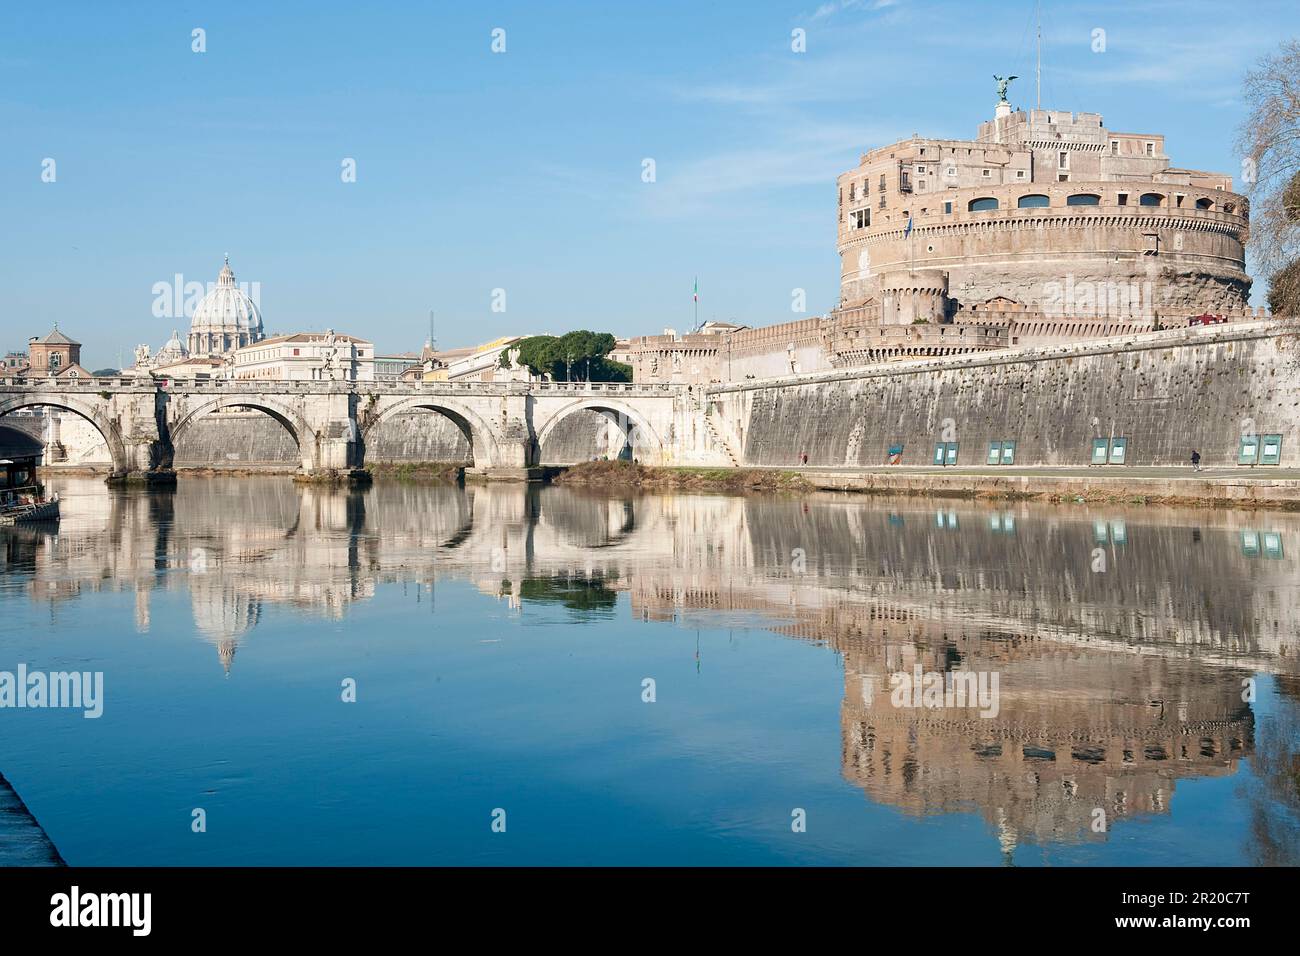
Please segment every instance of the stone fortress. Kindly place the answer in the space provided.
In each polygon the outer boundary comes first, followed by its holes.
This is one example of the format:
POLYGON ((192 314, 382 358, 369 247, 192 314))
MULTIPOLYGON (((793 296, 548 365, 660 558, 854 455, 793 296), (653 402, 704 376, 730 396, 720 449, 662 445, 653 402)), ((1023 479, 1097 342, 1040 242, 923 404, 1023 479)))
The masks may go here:
POLYGON ((1099 114, 1015 109, 1003 98, 972 141, 914 137, 871 150, 837 180, 838 250, 841 261, 840 304, 827 315, 757 329, 725 324, 706 326, 698 333, 639 337, 628 342, 635 382, 713 383, 848 368, 880 362, 970 353, 1019 346, 1052 345, 1185 325, 1205 313, 1226 319, 1256 317, 1247 306, 1251 281, 1244 268, 1248 201, 1234 192, 1230 175, 1173 167, 1161 135, 1111 132, 1099 114))

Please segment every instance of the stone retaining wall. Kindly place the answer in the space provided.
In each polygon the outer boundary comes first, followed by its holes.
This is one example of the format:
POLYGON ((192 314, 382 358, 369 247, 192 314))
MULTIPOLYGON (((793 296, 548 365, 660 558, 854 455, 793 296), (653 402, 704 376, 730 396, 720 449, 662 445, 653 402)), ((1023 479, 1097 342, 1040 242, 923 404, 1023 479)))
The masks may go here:
POLYGON ((990 442, 1015 441, 1015 465, 1089 466, 1094 439, 1126 439, 1128 465, 1176 465, 1186 463, 1195 448, 1207 465, 1235 465, 1241 433, 1282 434, 1282 466, 1300 464, 1300 324, 1288 319, 1162 332, 1067 347, 1013 350, 932 362, 911 362, 707 389, 707 395, 717 415, 741 438, 744 465, 795 465, 804 451, 813 466, 869 467, 885 464, 889 447, 903 445, 902 465, 931 464, 937 442, 958 442, 958 465, 984 465, 990 442))

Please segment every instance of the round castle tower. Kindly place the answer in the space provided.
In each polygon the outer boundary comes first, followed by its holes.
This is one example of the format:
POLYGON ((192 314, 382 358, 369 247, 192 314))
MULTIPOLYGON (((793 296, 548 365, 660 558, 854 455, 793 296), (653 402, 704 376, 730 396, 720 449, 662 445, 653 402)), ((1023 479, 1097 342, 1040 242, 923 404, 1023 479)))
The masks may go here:
MULTIPOLYGON (((956 312, 998 299, 1050 315, 1097 319, 1099 307, 1133 319, 1239 311, 1247 306, 1250 284, 1243 253, 1249 206, 1226 175, 1171 167, 1161 135, 1110 132, 1098 114, 1046 110, 1014 111, 1000 103, 997 117, 982 124, 975 141, 913 138, 864 153, 859 166, 839 177, 838 249, 841 257, 841 310, 881 311, 880 323, 898 322, 905 313, 896 294, 897 274, 927 275, 922 291, 936 287, 930 273, 946 274, 946 321, 956 312)), ((939 307, 931 304, 922 318, 941 322, 939 307)))

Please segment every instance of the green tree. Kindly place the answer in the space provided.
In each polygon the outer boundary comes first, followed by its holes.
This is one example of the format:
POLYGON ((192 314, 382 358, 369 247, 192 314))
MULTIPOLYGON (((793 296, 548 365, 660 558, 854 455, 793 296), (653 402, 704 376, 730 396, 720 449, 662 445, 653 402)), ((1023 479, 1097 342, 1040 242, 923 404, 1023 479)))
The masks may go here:
POLYGON ((631 383, 633 370, 631 365, 615 361, 606 357, 601 357, 591 360, 591 373, 588 380, 595 382, 618 382, 631 383))
POLYGON ((631 380, 631 366, 609 360, 607 355, 615 346, 615 337, 609 333, 596 333, 585 330, 575 330, 560 336, 534 336, 523 339, 513 347, 518 349, 517 362, 539 376, 546 375, 555 381, 589 381, 614 382, 631 380))
POLYGON ((547 375, 555 379, 557 359, 555 345, 558 340, 553 336, 542 335, 524 338, 514 346, 518 349, 516 361, 522 366, 528 368, 533 375, 541 376, 547 375))

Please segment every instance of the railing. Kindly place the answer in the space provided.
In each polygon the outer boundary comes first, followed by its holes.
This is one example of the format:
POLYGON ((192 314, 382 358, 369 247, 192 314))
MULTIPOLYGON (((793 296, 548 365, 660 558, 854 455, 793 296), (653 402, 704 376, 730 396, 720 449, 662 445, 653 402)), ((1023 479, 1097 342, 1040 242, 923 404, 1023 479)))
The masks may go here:
POLYGON ((63 393, 94 393, 113 391, 133 393, 158 391, 207 393, 238 392, 325 394, 349 393, 406 395, 459 393, 503 395, 548 394, 584 394, 671 395, 683 390, 685 386, 670 383, 532 382, 431 382, 259 380, 255 379, 103 378, 73 380, 39 377, 0 377, 0 388, 16 388, 57 391, 63 393))
POLYGON ((590 383, 536 383, 529 386, 530 390, 541 392, 572 392, 581 393, 602 392, 612 392, 637 393, 669 392, 680 390, 682 386, 666 383, 606 383, 592 382, 590 383))
POLYGON ((707 400, 718 394, 793 385, 804 385, 864 378, 887 377, 907 373, 1018 363, 1029 361, 1100 354, 1127 347, 1153 349, 1171 345, 1213 343, 1291 330, 1287 325, 1300 329, 1300 317, 1240 315, 1230 323, 1206 325, 1168 325, 1158 330, 1142 330, 1068 343, 1045 345, 1025 345, 969 352, 940 358, 928 357, 895 362, 877 362, 844 368, 701 386, 707 400), (1259 333, 1244 327, 1251 324, 1264 329, 1259 333))
POLYGON ((101 390, 106 387, 119 388, 131 387, 141 390, 153 390, 158 384, 149 381, 115 377, 109 378, 74 379, 49 377, 18 376, 0 378, 0 386, 21 386, 45 388, 53 387, 60 391, 77 391, 92 392, 101 390))

